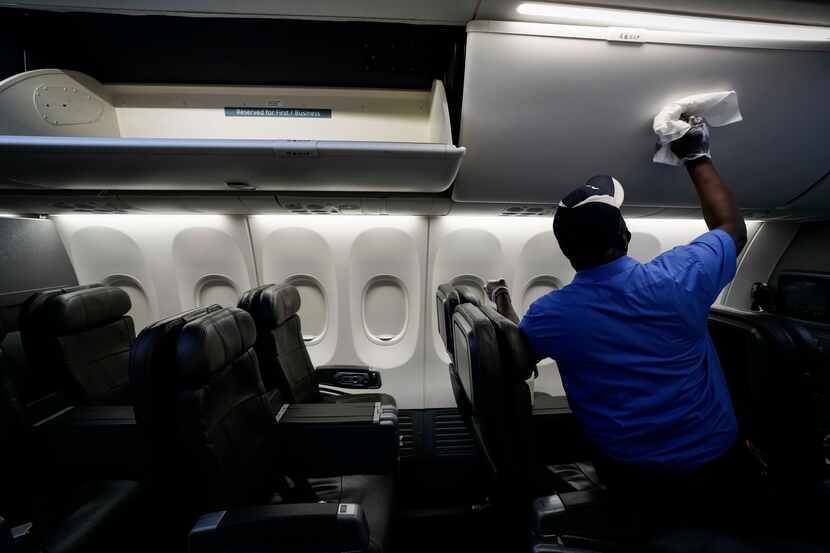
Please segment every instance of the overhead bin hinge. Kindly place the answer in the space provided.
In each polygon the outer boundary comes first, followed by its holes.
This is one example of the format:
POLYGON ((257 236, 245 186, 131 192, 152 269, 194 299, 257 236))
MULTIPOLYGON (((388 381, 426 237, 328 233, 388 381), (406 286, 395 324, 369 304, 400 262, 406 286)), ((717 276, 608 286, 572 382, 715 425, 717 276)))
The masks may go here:
POLYGON ((77 87, 53 85, 43 85, 34 90, 34 98, 36 109, 43 120, 53 125, 65 125, 88 124, 97 121, 103 114, 104 106, 102 102, 88 91, 77 87))
POLYGON ((646 43, 646 29, 615 27, 608 27, 606 30, 606 40, 610 42, 646 43))

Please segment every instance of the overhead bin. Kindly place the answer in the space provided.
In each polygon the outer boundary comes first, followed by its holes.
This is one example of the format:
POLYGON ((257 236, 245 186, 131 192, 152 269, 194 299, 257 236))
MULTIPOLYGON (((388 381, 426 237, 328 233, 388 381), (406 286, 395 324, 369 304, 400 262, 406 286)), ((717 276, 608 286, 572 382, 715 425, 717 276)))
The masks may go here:
POLYGON ((625 185, 627 206, 689 207, 698 205, 695 193, 683 169, 652 163, 656 140, 651 128, 652 118, 665 103, 695 93, 736 89, 744 122, 712 130, 712 152, 719 170, 735 191, 740 207, 765 210, 781 207, 819 180, 830 168, 827 146, 830 112, 830 41, 791 43, 738 39, 700 39, 696 45, 683 44, 688 36, 664 32, 653 34, 662 43, 650 42, 650 32, 627 33, 618 29, 529 23, 474 21, 468 27, 460 143, 470 150, 453 188, 453 200, 468 202, 503 202, 553 204, 594 174, 613 174, 625 185))
POLYGON ((104 85, 81 73, 51 69, 21 73, 0 83, 0 188, 29 188, 179 190, 278 190, 397 192, 440 192, 453 182, 465 150, 453 145, 444 86, 437 80, 429 91, 316 88, 142 85, 104 85))

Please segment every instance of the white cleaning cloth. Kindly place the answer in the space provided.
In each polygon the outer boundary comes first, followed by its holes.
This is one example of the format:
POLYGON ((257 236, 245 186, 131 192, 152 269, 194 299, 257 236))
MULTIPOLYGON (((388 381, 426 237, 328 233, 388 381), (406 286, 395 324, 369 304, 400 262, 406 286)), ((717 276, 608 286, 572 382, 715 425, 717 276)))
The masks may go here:
POLYGON ((682 162, 671 150, 669 143, 683 136, 690 128, 690 124, 680 118, 682 114, 703 116, 710 128, 724 126, 743 120, 739 109, 736 91, 724 91, 719 92, 698 94, 682 98, 664 106, 654 118, 653 123, 653 129, 658 138, 660 147, 653 157, 654 162, 672 165, 678 165, 682 162))

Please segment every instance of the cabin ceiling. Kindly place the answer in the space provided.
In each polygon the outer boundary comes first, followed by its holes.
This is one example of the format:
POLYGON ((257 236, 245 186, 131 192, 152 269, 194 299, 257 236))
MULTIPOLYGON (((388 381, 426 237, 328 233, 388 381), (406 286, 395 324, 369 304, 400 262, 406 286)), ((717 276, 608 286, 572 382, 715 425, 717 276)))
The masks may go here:
MULTIPOLYGON (((212 16, 302 18, 337 20, 390 21, 429 24, 463 25, 474 19, 513 21, 533 21, 533 17, 521 16, 516 10, 519 0, 284 0, 277 1, 259 0, 140 0, 30 0, 26 1, 1 1, 0 6, 66 11, 96 11, 112 13, 212 16)), ((830 3, 819 0, 591 0, 584 2, 558 0, 562 3, 586 4, 677 13, 817 25, 830 25, 830 3)))

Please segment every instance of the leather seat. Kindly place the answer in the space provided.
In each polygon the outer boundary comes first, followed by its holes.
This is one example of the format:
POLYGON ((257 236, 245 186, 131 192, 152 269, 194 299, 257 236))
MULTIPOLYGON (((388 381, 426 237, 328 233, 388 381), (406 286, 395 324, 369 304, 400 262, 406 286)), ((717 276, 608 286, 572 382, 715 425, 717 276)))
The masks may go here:
POLYGON ((544 466, 537 458, 530 391, 526 381, 535 371, 535 358, 532 348, 518 326, 488 306, 462 302, 454 311, 451 329, 456 367, 463 392, 470 404, 473 433, 491 468, 492 486, 491 495, 509 527, 518 532, 523 531, 526 525, 525 510, 534 499, 558 494, 572 513, 580 512, 577 523, 568 529, 582 539, 593 539, 607 531, 607 512, 597 510, 595 517, 590 506, 605 504, 604 489, 591 463, 584 462, 544 466))
POLYGON ((827 469, 817 428, 813 397, 816 386, 814 375, 816 371, 823 372, 826 359, 822 359, 811 336, 795 321, 768 313, 743 311, 716 305, 709 311, 708 326, 726 377, 738 421, 740 439, 750 442, 756 454, 763 459, 770 477, 782 488, 808 487, 818 480, 827 478, 827 469))
MULTIPOLYGON (((49 459, 40 459, 30 447, 33 437, 29 429, 24 410, 25 400, 16 388, 11 361, 0 347, 0 450, 4 451, 0 459, 0 517, 5 518, 8 525, 23 530, 27 524, 31 524, 29 530, 15 540, 18 550, 54 553, 67 553, 79 551, 125 549, 122 539, 124 533, 129 531, 130 516, 138 502, 140 491, 139 483, 123 480, 71 481, 56 473, 49 459)), ((0 329, 0 343, 6 334, 0 329)))
POLYGON ((264 384, 271 399, 277 391, 282 401, 290 403, 314 403, 318 402, 341 403, 370 403, 379 402, 383 405, 396 406, 395 398, 385 393, 331 393, 323 394, 313 365, 310 358, 302 335, 300 319, 298 315, 301 299, 296 287, 289 284, 272 284, 258 287, 244 293, 237 306, 249 313, 254 319, 257 330, 257 338, 254 348, 257 355, 264 384))
POLYGON ((92 285, 67 289, 42 292, 35 295, 26 302, 21 313, 21 329, 24 348, 38 380, 37 387, 44 392, 55 391, 64 393, 72 402, 84 405, 124 405, 130 403, 128 391, 128 363, 129 349, 134 337, 133 320, 125 314, 131 309, 131 301, 126 292, 116 287, 92 285))
POLYGON ((355 475, 324 478, 290 477, 275 470, 279 457, 275 437, 277 423, 267 399, 253 346, 256 340, 256 326, 248 313, 239 308, 211 309, 207 313, 189 312, 149 326, 138 336, 130 362, 130 375, 136 394, 136 409, 139 423, 146 425, 161 465, 172 471, 159 493, 182 502, 176 509, 187 512, 191 518, 200 513, 256 505, 327 502, 350 502, 361 504, 367 518, 373 551, 382 551, 386 543, 394 490, 392 477, 355 475))

